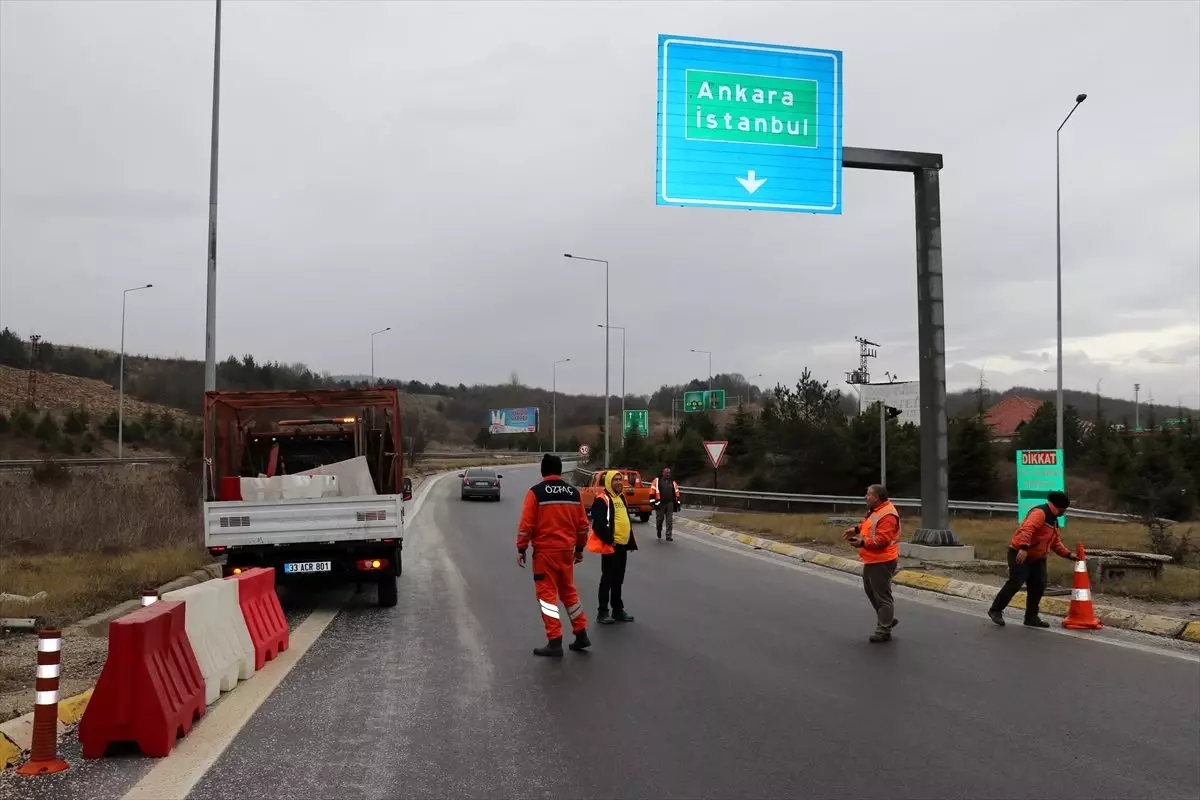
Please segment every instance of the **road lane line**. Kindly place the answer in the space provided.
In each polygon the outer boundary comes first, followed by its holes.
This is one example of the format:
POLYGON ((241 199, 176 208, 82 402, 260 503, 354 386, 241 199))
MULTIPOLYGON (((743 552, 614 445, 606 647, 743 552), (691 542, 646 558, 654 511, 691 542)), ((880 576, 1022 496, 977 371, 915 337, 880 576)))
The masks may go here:
MULTIPOLYGON (((676 530, 675 535, 715 549, 773 564, 825 580, 861 588, 861 578, 824 567, 814 566, 770 551, 754 549, 700 532, 676 530)), ((1182 645, 1181 640, 1168 640, 1172 645, 1125 640, 1098 636, 1092 632, 1083 632, 1053 627, 1049 629, 1030 632, 1036 635, 1049 634, 1074 638, 1084 641, 1138 651, 1149 654, 1169 657, 1200 664, 1200 658, 1190 646, 1185 649, 1173 649, 1182 645)), ((944 609, 958 614, 982 619, 991 625, 978 609, 985 608, 985 602, 928 592, 897 585, 892 588, 896 596, 924 605, 944 609)), ((1108 629, 1108 633, 1119 636, 1141 636, 1136 633, 1119 629, 1108 629)), ((1015 612, 1009 609, 1008 619, 1016 619, 1015 612)))
POLYGON ((171 754, 159 762, 124 796, 124 800, 184 800, 212 766, 258 709, 280 684, 332 622, 350 596, 347 591, 338 595, 335 608, 317 608, 291 633, 289 648, 226 696, 201 719, 187 736, 181 739, 171 754))

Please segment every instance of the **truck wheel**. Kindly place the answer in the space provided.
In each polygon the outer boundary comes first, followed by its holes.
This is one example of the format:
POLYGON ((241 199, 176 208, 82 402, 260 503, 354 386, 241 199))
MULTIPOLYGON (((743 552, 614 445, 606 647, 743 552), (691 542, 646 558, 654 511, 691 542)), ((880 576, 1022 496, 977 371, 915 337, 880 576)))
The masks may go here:
POLYGON ((388 575, 385 577, 381 578, 377 585, 378 595, 378 605, 385 608, 396 606, 398 601, 398 578, 394 575, 388 575))
POLYGON ((647 523, 652 515, 648 512, 643 512, 638 514, 638 518, 641 523, 647 523))

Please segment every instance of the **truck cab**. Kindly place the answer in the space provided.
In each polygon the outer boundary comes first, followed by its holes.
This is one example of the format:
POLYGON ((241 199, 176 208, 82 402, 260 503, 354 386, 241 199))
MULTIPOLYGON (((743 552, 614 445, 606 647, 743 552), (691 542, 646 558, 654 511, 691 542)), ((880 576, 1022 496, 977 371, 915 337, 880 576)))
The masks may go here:
POLYGON ((205 501, 204 506, 205 545, 213 556, 225 556, 224 573, 229 576, 249 567, 273 567, 279 583, 347 582, 376 584, 380 606, 397 604, 406 500, 412 497, 412 481, 404 475, 398 389, 387 387, 366 389, 206 392, 204 406, 205 501))
POLYGON ((620 472, 626 481, 623 496, 628 512, 641 522, 645 523, 650 519, 654 507, 651 502, 649 485, 644 483, 638 470, 618 469, 616 470, 597 470, 586 485, 580 488, 581 501, 586 509, 590 509, 592 503, 599 494, 604 491, 604 483, 606 475, 611 472, 620 472))

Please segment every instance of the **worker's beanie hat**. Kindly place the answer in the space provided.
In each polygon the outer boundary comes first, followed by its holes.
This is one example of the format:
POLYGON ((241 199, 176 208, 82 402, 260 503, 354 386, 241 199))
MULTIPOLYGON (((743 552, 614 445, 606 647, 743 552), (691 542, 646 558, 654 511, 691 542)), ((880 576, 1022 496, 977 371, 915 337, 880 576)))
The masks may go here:
POLYGON ((1059 510, 1065 510, 1071 505, 1067 495, 1061 491, 1050 491, 1047 496, 1047 501, 1059 510))
POLYGON ((544 455, 541 464, 541 473, 543 477, 554 475, 561 475, 562 471, 562 462, 560 458, 553 454, 548 453, 544 455))

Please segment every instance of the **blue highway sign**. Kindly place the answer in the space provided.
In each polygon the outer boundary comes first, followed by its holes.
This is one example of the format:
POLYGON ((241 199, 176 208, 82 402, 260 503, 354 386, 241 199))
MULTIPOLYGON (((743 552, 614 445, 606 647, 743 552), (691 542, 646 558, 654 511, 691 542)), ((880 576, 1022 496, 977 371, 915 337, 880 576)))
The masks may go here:
POLYGON ((658 36, 658 100, 657 205, 696 206, 775 211, 840 214, 842 202, 842 53, 837 51, 666 35, 658 36))

